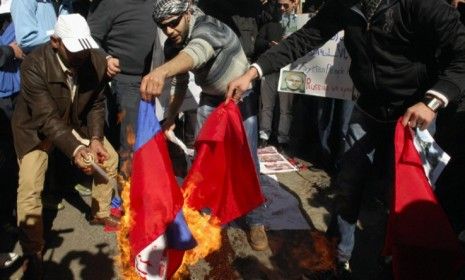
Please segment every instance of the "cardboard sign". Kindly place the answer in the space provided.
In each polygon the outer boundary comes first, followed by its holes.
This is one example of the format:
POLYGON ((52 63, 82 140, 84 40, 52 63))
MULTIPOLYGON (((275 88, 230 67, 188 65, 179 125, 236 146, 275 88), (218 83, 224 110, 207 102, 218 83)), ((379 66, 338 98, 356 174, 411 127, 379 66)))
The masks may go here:
MULTIPOLYGON (((342 30, 320 48, 309 53, 305 56, 288 65, 281 69, 278 87, 278 92, 289 92, 293 93, 324 97, 351 100, 354 94, 354 88, 353 83, 349 75, 350 61, 350 57, 343 43, 344 32, 342 30)), ((300 15, 302 16, 308 18, 306 15, 300 15)))

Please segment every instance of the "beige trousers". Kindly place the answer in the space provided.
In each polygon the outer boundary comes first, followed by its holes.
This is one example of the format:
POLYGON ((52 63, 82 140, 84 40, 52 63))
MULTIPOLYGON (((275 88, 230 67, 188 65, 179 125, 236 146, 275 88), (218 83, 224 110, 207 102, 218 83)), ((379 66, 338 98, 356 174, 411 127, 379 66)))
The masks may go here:
MULTIPOLYGON (((45 176, 48 166, 48 150, 38 148, 26 154, 23 158, 19 160, 19 180, 17 202, 17 222, 23 234, 20 240, 21 245, 25 254, 41 252, 44 246, 41 196, 44 186, 45 176)), ((96 217, 106 217, 110 215, 110 205, 113 191, 112 186, 99 176, 94 176, 92 191, 92 200, 91 207, 92 215, 96 217)), ((115 178, 117 174, 118 156, 116 152, 107 139, 104 139, 104 147, 109 154, 109 159, 103 163, 102 167, 108 174, 111 178, 115 178)))

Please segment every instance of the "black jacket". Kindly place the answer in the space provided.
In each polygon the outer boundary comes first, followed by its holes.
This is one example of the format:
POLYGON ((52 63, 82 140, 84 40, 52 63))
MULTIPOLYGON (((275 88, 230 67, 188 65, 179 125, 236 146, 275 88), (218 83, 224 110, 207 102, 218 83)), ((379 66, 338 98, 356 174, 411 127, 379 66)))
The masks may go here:
POLYGON ((264 52, 270 48, 269 44, 272 41, 279 42, 282 40, 284 33, 284 29, 279 21, 270 21, 262 26, 259 31, 255 44, 255 50, 258 55, 264 52))
POLYGON ((383 0, 369 23, 362 13, 357 0, 328 0, 317 15, 298 31, 260 57, 257 62, 265 73, 275 71, 323 44, 340 30, 345 30, 344 43, 352 59, 350 74, 355 86, 361 94, 357 102, 362 108, 378 118, 394 119, 403 114, 406 108, 416 102, 430 89, 442 93, 450 100, 457 99, 465 88, 465 27, 460 23, 458 12, 444 1, 432 0, 383 0))

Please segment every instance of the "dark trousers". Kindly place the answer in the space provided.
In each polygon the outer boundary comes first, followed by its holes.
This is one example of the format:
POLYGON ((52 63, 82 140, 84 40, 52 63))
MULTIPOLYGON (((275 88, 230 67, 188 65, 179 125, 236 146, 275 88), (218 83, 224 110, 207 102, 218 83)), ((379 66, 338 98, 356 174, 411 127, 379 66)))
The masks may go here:
POLYGON ((0 188, 0 196, 1 200, 0 205, 0 223, 10 222, 15 223, 15 219, 13 217, 13 212, 16 207, 16 196, 18 180, 18 167, 16 155, 14 148, 11 126, 11 119, 15 104, 16 95, 8 97, 0 98, 0 177, 2 181, 0 188))
POLYGON ((130 175, 133 150, 133 146, 135 141, 135 137, 137 130, 137 122, 140 97, 140 77, 135 77, 133 81, 122 79, 114 79, 111 83, 111 93, 107 94, 108 124, 108 132, 107 134, 110 142, 118 153, 119 157, 119 169, 122 175, 126 176, 130 175))

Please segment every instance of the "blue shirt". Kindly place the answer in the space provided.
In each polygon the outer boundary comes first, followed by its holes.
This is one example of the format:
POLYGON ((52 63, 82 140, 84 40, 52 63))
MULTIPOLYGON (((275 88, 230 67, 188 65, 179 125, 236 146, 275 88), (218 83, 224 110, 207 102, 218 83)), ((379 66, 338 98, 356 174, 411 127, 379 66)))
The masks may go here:
MULTIPOLYGON (((297 23, 297 18, 294 12, 290 14, 283 14, 280 22, 282 27, 284 28, 284 37, 287 37, 293 33, 298 30, 297 23)), ((18 0, 14 0, 16 1, 18 0)))
MULTIPOLYGON (((16 42, 21 47, 24 52, 28 53, 36 47, 49 41, 50 36, 53 32, 57 18, 52 1, 55 0, 13 0, 11 6, 11 14, 13 21, 15 24, 16 42)), ((59 10, 59 15, 71 13, 72 7, 72 0, 63 0, 59 10)))
MULTIPOLYGON (((5 61, 0 68, 0 98, 8 97, 15 93, 19 92, 20 86, 20 76, 19 69, 20 61, 15 59, 14 54, 10 54, 4 57, 5 61)), ((14 23, 10 23, 5 29, 3 33, 0 36, 0 46, 4 47, 15 41, 14 23)))

